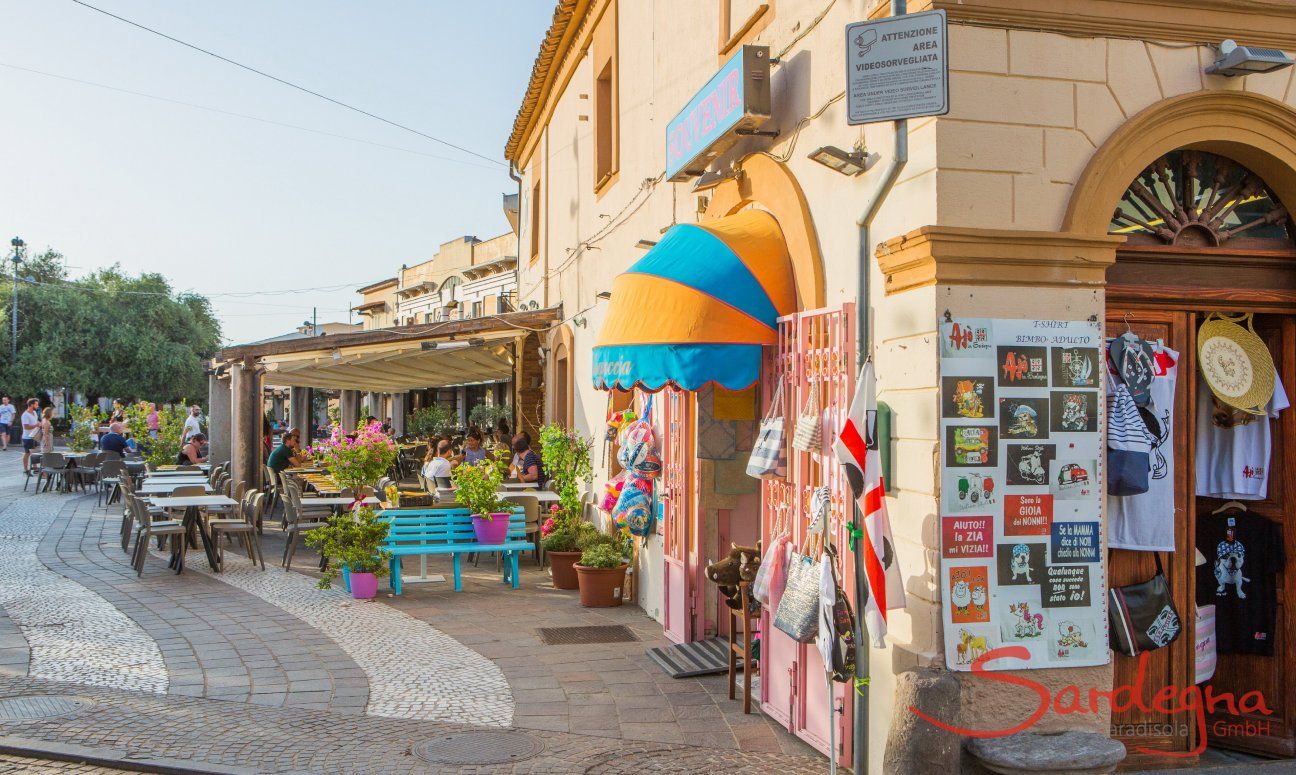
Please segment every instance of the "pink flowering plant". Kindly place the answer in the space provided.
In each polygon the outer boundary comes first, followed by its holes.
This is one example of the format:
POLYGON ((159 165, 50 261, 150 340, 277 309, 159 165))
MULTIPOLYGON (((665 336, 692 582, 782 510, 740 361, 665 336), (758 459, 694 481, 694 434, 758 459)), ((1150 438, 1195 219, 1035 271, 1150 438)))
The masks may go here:
POLYGON ((328 472, 338 486, 355 490, 362 487, 373 487, 391 468, 397 458, 397 446, 393 439, 382 432, 379 422, 374 422, 358 429, 353 438, 342 432, 339 426, 335 426, 330 437, 314 446, 310 452, 328 472))

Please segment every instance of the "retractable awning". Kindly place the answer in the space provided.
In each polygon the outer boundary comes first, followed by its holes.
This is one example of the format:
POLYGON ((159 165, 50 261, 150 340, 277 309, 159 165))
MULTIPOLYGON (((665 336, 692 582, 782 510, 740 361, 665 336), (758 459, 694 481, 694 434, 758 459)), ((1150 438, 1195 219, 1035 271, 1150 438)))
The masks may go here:
POLYGON ((626 390, 636 387, 654 391, 669 385, 694 391, 711 382, 735 391, 748 388, 758 381, 762 346, 776 343, 777 319, 796 310, 795 284, 786 244, 777 220, 766 211, 749 210, 702 224, 680 224, 669 229, 658 244, 614 281, 610 308, 592 357, 595 387, 626 390))
POLYGON ((213 367, 235 360, 264 369, 264 383, 271 385, 397 393, 413 390, 515 379, 519 354, 536 348, 535 339, 559 318, 558 309, 544 309, 340 334, 267 341, 225 347, 213 361, 213 367))

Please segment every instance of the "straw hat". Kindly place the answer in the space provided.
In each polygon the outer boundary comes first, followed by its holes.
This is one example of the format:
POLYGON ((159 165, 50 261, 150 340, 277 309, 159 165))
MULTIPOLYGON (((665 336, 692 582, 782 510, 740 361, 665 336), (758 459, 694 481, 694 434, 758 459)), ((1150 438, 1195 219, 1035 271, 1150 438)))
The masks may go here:
POLYGON ((1198 351, 1200 367, 1207 384, 1220 402, 1252 414, 1264 415, 1266 406, 1272 397, 1275 385, 1275 369, 1272 357, 1265 344, 1253 330, 1251 314, 1228 315, 1224 313, 1210 313, 1198 331, 1198 351), (1245 322, 1247 327, 1243 328, 1240 322, 1245 322))

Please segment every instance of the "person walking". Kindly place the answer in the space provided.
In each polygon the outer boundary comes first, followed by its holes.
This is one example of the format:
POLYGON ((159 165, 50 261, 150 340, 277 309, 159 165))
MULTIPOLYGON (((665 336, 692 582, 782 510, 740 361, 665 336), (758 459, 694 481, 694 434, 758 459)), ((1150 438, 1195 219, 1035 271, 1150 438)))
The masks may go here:
POLYGON ((40 420, 38 415, 39 403, 38 398, 29 398, 26 404, 26 409, 21 416, 22 432, 22 443, 24 454, 22 463, 24 473, 29 472, 31 454, 36 448, 37 444, 36 435, 38 431, 40 420))
POLYGON ((16 414, 16 409, 12 404, 9 396, 0 397, 0 451, 7 451, 10 439, 11 429, 14 418, 16 414))
POLYGON ((187 443, 193 437, 201 434, 201 409, 197 404, 191 407, 190 415, 185 421, 182 441, 187 443))

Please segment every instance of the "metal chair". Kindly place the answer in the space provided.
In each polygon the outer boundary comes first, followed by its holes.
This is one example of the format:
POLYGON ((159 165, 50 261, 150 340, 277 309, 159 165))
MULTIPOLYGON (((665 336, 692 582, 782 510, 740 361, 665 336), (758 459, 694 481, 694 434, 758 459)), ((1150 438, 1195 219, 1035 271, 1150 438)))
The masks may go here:
POLYGON ((212 533, 212 538, 217 547, 218 564, 223 568, 224 550, 219 540, 222 533, 228 538, 236 534, 244 544, 249 557, 255 565, 259 561, 262 570, 265 570, 264 560, 262 555, 256 528, 264 504, 265 494, 257 490, 246 494, 237 508, 235 517, 227 518, 213 518, 208 521, 208 526, 212 533))

